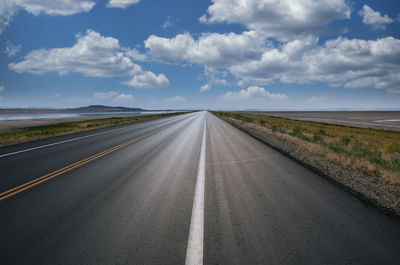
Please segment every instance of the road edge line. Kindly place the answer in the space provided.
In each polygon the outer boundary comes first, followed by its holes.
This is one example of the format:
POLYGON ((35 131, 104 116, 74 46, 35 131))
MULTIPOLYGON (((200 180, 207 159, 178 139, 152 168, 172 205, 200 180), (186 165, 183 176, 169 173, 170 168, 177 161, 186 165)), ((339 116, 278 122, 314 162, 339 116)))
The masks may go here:
POLYGON ((196 184, 193 204, 189 235, 185 265, 203 265, 203 257, 204 225, 204 205, 205 183, 205 164, 206 142, 206 115, 205 113, 204 120, 202 142, 200 154, 196 184))

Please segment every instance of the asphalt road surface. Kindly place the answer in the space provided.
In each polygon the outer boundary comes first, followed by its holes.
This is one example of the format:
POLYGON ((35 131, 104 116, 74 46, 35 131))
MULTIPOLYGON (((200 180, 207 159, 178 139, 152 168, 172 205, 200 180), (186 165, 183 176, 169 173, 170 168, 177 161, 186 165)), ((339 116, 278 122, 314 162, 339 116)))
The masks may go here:
POLYGON ((199 112, 50 139, 0 149, 0 264, 394 264, 400 264, 400 224, 368 207, 344 191, 209 113, 199 112))
POLYGON ((245 113, 260 114, 268 115, 301 120, 305 120, 330 123, 347 125, 359 127, 373 128, 391 130, 400 131, 400 111, 245 111, 245 113))

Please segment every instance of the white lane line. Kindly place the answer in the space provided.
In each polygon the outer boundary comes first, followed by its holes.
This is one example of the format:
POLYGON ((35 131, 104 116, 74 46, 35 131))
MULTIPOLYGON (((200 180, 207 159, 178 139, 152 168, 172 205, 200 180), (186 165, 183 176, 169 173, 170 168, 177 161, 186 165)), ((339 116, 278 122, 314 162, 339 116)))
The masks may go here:
POLYGON ((387 122, 399 122, 400 120, 400 119, 388 119, 386 120, 375 120, 375 122, 380 122, 378 123, 387 122))
POLYGON ((26 149, 13 152, 5 154, 0 155, 0 158, 17 154, 34 150, 48 147, 65 143, 83 139, 86 138, 104 134, 113 132, 125 129, 127 129, 136 125, 135 123, 134 125, 121 128, 119 128, 103 132, 92 134, 75 138, 62 141, 44 145, 26 149))
POLYGON ((187 251, 186 256, 186 265, 203 265, 203 249, 204 227, 204 203, 205 181, 205 164, 206 142, 206 116, 204 115, 203 135, 202 140, 201 150, 196 183, 192 214, 189 235, 187 251))
POLYGON ((121 128, 108 131, 104 132, 98 133, 93 134, 79 137, 62 141, 44 145, 26 149, 9 153, 0 155, 0 158, 21 153, 30 151, 43 148, 52 146, 65 143, 82 139, 99 135, 116 131, 127 128, 126 126, 125 128, 121 128))

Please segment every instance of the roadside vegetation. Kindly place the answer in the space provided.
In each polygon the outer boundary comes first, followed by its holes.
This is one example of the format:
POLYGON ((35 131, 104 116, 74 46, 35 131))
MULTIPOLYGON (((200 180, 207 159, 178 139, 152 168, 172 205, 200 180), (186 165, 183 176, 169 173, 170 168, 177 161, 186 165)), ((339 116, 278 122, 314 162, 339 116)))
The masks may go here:
POLYGON ((14 144, 27 142, 40 139, 49 138, 51 137, 81 132, 102 128, 125 124, 148 120, 165 117, 183 114, 185 113, 183 112, 179 113, 174 113, 160 114, 136 116, 122 117, 117 117, 111 118, 90 120, 75 122, 68 122, 51 125, 40 126, 34 127, 28 127, 21 131, 8 133, 0 134, 0 147, 6 146, 14 144))
POLYGON ((361 170, 366 173, 378 176, 391 184, 400 185, 400 132, 368 128, 363 128, 317 122, 297 120, 262 115, 225 112, 214 112, 214 114, 227 118, 246 126, 281 139, 292 142, 300 148, 304 148, 310 152, 315 153, 343 166, 361 170))

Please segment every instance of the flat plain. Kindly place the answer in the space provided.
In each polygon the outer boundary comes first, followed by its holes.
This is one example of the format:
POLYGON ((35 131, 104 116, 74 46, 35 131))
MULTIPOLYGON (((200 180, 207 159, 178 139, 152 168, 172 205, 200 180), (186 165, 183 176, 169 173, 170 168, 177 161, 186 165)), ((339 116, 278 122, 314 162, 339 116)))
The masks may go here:
POLYGON ((330 123, 347 125, 359 127, 364 127, 382 129, 400 131, 400 111, 243 111, 243 113, 256 114, 262 114, 272 116, 295 119, 330 123))

